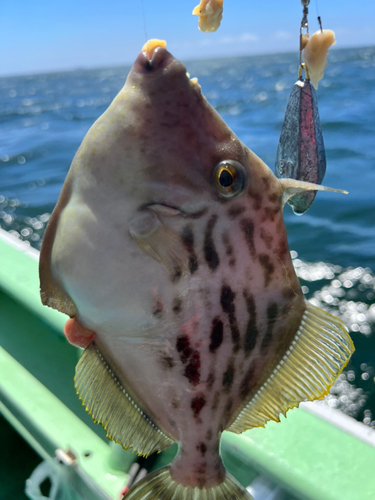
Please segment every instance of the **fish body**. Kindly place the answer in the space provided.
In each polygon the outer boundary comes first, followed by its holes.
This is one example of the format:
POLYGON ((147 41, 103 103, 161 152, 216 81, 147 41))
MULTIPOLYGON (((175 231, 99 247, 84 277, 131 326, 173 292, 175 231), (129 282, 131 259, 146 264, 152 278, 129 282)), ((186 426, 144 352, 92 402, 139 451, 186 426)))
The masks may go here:
POLYGON ((173 464, 138 483, 128 494, 129 499, 155 498, 196 499, 249 499, 249 494, 225 472, 219 453, 220 435, 225 429, 240 432, 275 419, 304 400, 323 396, 347 362, 353 348, 342 322, 306 303, 292 265, 282 213, 284 201, 303 190, 325 188, 288 179, 278 179, 264 163, 237 138, 203 96, 196 80, 189 80, 185 67, 163 47, 154 45, 139 55, 123 88, 108 109, 92 126, 76 155, 46 233, 40 260, 41 295, 43 303, 70 315, 65 333, 75 343, 86 348, 77 366, 75 386, 86 407, 106 429, 110 438, 144 455, 167 448, 176 441, 181 445, 173 464))

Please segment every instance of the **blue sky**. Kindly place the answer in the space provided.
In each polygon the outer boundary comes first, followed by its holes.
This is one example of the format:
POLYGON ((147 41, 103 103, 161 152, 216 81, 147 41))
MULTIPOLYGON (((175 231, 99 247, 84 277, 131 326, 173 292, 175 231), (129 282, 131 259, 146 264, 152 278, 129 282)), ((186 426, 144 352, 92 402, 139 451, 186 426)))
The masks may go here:
MULTIPOLYGON (((278 52, 296 50, 298 46, 298 32, 302 9, 300 0, 224 0, 224 19, 217 33, 211 34, 201 33, 198 29, 198 18, 190 14, 199 0, 0 0, 0 75, 29 73, 86 67, 94 67, 129 64, 133 62, 146 39, 145 35, 142 5, 144 9, 147 37, 165 39, 171 52, 180 59, 210 58, 224 56, 278 52)), ((375 2, 364 2, 349 0, 310 0, 310 31, 318 30, 316 9, 317 3, 324 27, 335 30, 339 47, 375 45, 375 2)))

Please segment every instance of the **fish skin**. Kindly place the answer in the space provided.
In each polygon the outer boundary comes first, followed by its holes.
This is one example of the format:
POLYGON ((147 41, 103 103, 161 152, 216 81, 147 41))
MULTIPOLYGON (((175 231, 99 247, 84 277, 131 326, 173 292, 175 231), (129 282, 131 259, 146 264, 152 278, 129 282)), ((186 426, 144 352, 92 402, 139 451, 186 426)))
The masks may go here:
MULTIPOLYGON (((263 162, 239 140, 201 94, 200 87, 188 79, 185 67, 164 49, 157 49, 152 56, 152 69, 144 53, 139 55, 123 88, 108 109, 92 126, 75 157, 49 227, 41 256, 41 288, 43 302, 70 314, 85 328, 95 333, 95 342, 105 359, 109 360, 122 384, 130 389, 139 405, 149 413, 162 429, 180 443, 180 452, 170 467, 173 480, 185 486, 205 488, 218 485, 226 474, 219 453, 220 435, 235 419, 252 393, 269 377, 290 345, 305 309, 305 301, 291 261, 282 213, 283 185, 263 162), (132 234, 155 234, 159 225, 180 236, 189 261, 185 271, 174 276, 159 262, 142 250, 132 234), (247 171, 245 188, 240 196, 229 200, 222 199, 212 187, 212 171, 219 162, 228 159, 239 161, 247 171), (156 209, 158 224, 153 226, 153 214, 147 230, 142 215, 156 209), (170 215, 159 207, 172 207, 178 212, 170 215)), ((158 240, 161 248, 170 242, 167 238, 158 240)))

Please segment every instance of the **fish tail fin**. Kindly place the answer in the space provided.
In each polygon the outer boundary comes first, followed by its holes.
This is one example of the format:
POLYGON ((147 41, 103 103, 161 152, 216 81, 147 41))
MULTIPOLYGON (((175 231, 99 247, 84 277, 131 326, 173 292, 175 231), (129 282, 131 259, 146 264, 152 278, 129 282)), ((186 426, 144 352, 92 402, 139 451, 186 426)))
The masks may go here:
POLYGON ((126 495, 126 500, 217 500, 253 500, 252 496, 231 476, 227 473, 224 478, 223 482, 216 486, 207 488, 190 487, 186 487, 174 481, 170 471, 170 466, 158 470, 148 475, 132 487, 126 495))

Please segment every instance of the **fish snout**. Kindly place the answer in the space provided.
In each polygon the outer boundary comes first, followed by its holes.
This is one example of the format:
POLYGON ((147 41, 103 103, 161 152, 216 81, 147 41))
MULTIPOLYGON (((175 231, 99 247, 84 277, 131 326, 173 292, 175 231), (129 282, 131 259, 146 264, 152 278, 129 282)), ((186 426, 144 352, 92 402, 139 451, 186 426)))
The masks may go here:
POLYGON ((140 53, 137 58, 134 64, 133 69, 137 72, 141 74, 152 74, 156 72, 166 68, 175 58, 169 51, 159 45, 149 50, 145 50, 140 53))

